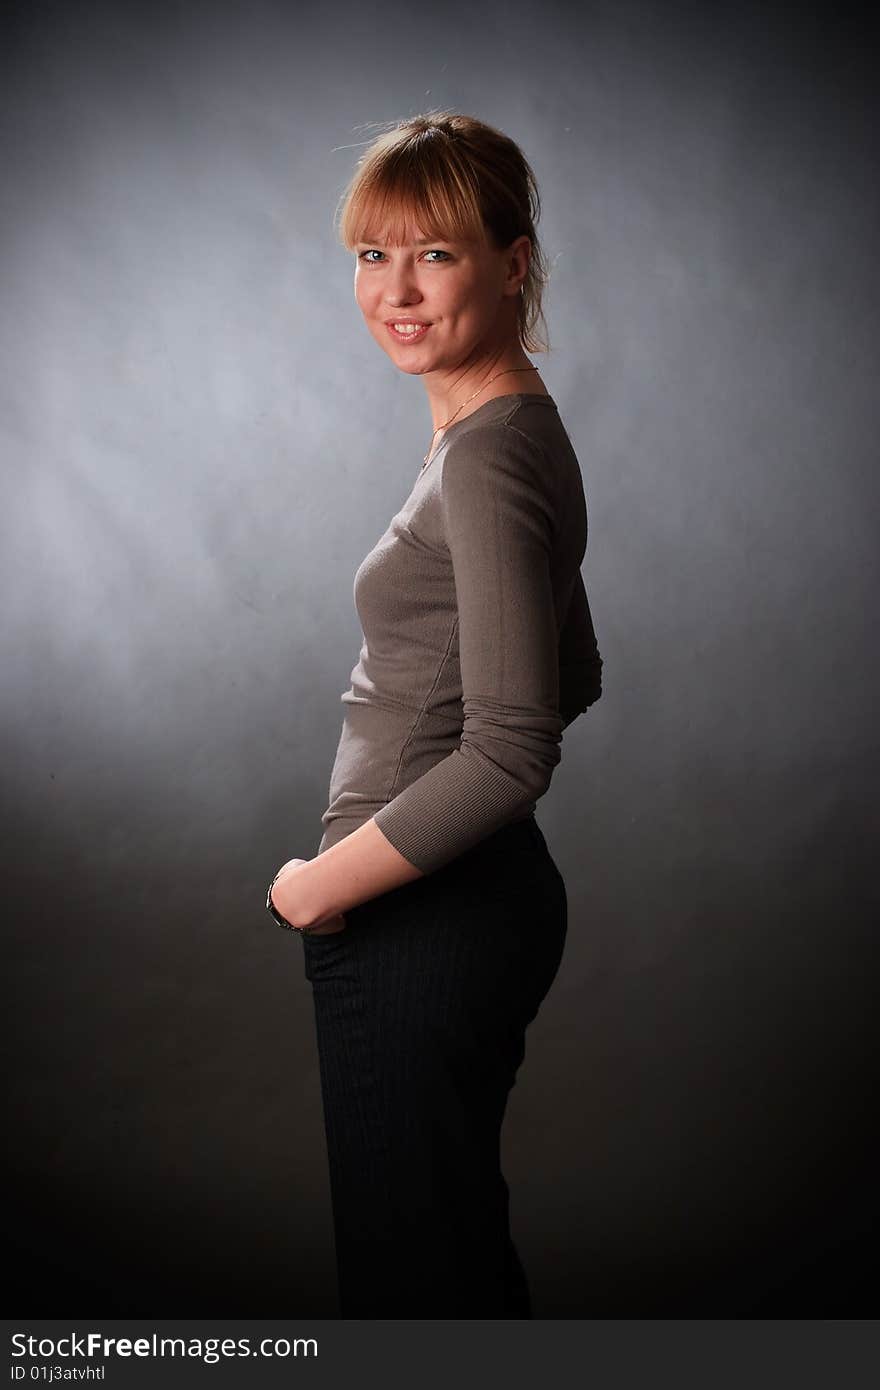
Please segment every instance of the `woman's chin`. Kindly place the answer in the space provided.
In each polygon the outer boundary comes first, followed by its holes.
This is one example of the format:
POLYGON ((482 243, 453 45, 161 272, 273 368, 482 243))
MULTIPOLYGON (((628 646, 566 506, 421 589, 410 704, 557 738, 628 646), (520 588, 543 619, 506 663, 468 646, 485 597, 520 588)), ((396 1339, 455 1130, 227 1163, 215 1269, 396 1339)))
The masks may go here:
POLYGON ((403 360, 391 355, 391 360, 394 366, 403 373, 410 375, 421 375, 428 371, 433 370, 433 365, 428 361, 424 359, 418 361, 414 358, 407 360, 403 360))

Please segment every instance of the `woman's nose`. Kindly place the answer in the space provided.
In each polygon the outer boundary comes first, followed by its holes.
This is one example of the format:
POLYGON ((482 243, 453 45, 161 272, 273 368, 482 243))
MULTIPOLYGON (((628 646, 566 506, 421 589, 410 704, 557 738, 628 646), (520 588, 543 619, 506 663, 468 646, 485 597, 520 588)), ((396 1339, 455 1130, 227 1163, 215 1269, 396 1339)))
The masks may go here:
POLYGON ((391 307, 398 307, 418 301, 421 297, 413 273, 404 269, 393 274, 386 285, 386 300, 391 307))

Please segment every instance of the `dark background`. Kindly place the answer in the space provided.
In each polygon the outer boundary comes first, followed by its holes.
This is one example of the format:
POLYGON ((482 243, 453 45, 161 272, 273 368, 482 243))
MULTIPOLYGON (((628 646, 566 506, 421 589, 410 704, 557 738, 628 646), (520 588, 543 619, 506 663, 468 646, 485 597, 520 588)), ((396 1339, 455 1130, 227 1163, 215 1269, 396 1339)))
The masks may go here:
POLYGON ((603 699, 573 726, 538 817, 568 886, 571 925, 562 971, 534 1026, 504 1127, 515 1234, 542 1318, 872 1315, 877 1155, 869 1143, 877 1077, 873 959, 877 912, 877 182, 872 47, 847 8, 653 4, 214 4, 19 4, 8 9, 3 48, 0 315, 2 839, 8 1047, 7 1236, 16 1316, 336 1316, 329 1196, 311 1003, 298 940, 274 926, 263 907, 266 883, 284 859, 314 855, 359 629, 350 589, 355 569, 409 491, 431 431, 424 391, 376 350, 353 303, 351 260, 333 239, 335 203, 376 123, 447 105, 482 117, 517 139, 535 168, 545 205, 540 230, 554 272, 546 303, 553 352, 537 358, 581 459, 591 521, 584 572, 605 665, 603 699))

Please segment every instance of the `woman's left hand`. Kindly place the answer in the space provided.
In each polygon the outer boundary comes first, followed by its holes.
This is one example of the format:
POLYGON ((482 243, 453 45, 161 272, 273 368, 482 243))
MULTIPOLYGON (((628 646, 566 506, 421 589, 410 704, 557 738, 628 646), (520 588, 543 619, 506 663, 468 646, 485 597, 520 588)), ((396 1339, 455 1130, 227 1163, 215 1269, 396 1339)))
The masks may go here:
POLYGON ((271 900, 278 912, 295 927, 299 928, 302 909, 301 895, 297 891, 296 878, 298 869, 309 861, 299 858, 293 858, 285 863, 277 872, 271 892, 271 900))
POLYGON ((295 927, 309 934, 328 934, 346 929, 347 923, 343 914, 337 914, 315 926, 307 927, 300 926, 298 919, 302 911, 301 895, 297 890, 297 871, 310 861, 299 858, 293 858, 285 863, 278 872, 271 894, 271 899, 278 912, 295 927))

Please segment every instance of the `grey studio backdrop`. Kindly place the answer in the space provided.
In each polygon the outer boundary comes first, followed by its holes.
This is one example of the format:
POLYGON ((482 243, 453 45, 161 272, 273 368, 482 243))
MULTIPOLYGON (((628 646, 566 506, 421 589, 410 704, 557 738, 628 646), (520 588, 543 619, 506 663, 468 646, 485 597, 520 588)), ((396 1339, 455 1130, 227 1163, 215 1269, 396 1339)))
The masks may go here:
POLYGON ((844 11, 633 4, 338 5, 154 3, 148 7, 20 3, 9 12, 2 90, 2 692, 9 1236, 17 1315, 336 1315, 330 1203, 311 1001, 298 943, 264 912, 265 883, 284 859, 315 854, 348 680, 361 637, 351 591, 355 569, 409 492, 431 432, 424 390, 379 353, 353 304, 351 259, 333 240, 333 208, 375 123, 446 105, 481 116, 520 140, 540 179, 552 354, 538 361, 581 458, 591 522, 585 574, 604 663, 604 697, 565 734, 563 759, 537 815, 569 888, 569 938, 561 971, 530 1036, 503 1132, 513 1223, 541 1318, 870 1313, 865 1274, 876 1214, 868 1139, 873 1086, 871 920, 876 911, 877 665, 872 606, 877 580, 877 199, 866 46, 844 11))

